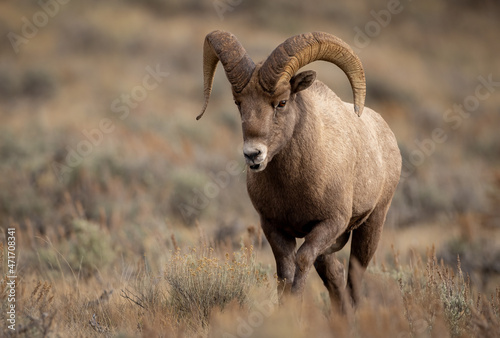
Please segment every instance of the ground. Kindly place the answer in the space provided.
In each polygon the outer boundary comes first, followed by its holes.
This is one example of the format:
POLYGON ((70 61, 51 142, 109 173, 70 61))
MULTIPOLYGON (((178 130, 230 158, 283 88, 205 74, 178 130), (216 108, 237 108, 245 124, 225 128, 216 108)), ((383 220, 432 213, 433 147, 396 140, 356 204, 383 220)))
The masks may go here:
MULTIPOLYGON (((345 4, 317 1, 312 4, 295 1, 137 1, 37 2, 27 1, 0 2, 0 197, 0 225, 3 230, 2 248, 3 297, 1 318, 3 334, 15 334, 9 327, 10 305, 15 305, 15 332, 26 336, 169 335, 243 336, 324 335, 333 330, 340 336, 413 335, 486 336, 498 333, 499 316, 500 256, 500 137, 496 127, 500 122, 500 60, 497 39, 499 6, 492 1, 477 2, 465 1, 353 1, 345 4), (312 272, 302 304, 277 310, 273 255, 260 230, 257 215, 247 197, 240 122, 222 66, 216 74, 212 99, 203 120, 194 120, 203 105, 202 50, 204 36, 215 28, 233 32, 256 62, 266 57, 277 45, 292 35, 315 30, 333 33, 351 45, 364 64, 367 80, 367 105, 382 114, 396 135, 403 158, 403 172, 376 256, 368 271, 364 301, 351 323, 331 312, 320 279, 312 272), (191 293, 208 301, 193 304, 191 293)), ((352 95, 346 76, 332 65, 320 62, 308 66, 346 102, 352 95)), ((346 261, 349 246, 338 255, 346 261)))

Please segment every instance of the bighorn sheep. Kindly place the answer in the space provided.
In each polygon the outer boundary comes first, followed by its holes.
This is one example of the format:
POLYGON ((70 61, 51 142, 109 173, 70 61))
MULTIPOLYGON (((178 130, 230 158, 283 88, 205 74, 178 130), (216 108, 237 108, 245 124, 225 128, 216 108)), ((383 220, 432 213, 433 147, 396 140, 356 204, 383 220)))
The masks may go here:
POLYGON ((261 225, 275 255, 278 279, 283 282, 285 293, 301 294, 310 270, 313 264, 329 292, 332 302, 343 307, 357 303, 360 295, 359 280, 375 252, 392 198, 399 180, 401 168, 401 157, 394 134, 378 113, 364 106, 366 88, 364 71, 359 59, 345 42, 330 34, 319 32, 308 33, 291 37, 276 48, 264 62, 255 65, 235 36, 228 32, 214 31, 206 36, 203 53, 204 91, 205 102, 198 119, 204 114, 208 104, 217 63, 221 61, 232 88, 234 99, 241 116, 244 142, 243 149, 244 157, 249 168, 247 172, 247 189, 252 202, 260 217, 261 225), (345 72, 353 89, 354 105, 344 102, 324 84, 316 79, 314 70, 295 74, 300 68, 316 60, 324 60, 335 64, 345 72), (352 232, 352 240, 347 285, 348 292, 344 293, 344 279, 343 266, 333 254, 344 247, 352 232), (305 238, 303 243, 296 252, 296 238, 305 238))

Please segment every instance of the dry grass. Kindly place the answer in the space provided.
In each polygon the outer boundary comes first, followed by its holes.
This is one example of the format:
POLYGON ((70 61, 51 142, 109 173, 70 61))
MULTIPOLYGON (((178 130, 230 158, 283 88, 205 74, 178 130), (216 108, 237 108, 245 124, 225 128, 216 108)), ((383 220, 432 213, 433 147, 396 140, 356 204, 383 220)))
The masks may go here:
MULTIPOLYGON (((222 255, 212 248, 201 246, 187 250, 184 254, 181 249, 171 252, 163 271, 142 270, 124 280, 117 273, 101 276, 110 284, 120 288, 119 294, 111 289, 99 291, 99 283, 80 284, 76 290, 74 285, 63 285, 60 280, 51 282, 38 280, 33 282, 22 281, 18 286, 17 308, 17 335, 29 337, 47 337, 70 334, 81 336, 135 336, 164 335, 183 336, 264 336, 289 334, 295 337, 322 335, 329 331, 336 332, 336 336, 379 337, 391 336, 494 337, 500 333, 500 287, 492 295, 482 295, 471 285, 468 276, 463 274, 459 261, 454 269, 437 260, 433 249, 423 258, 415 253, 411 264, 400 264, 396 267, 383 264, 371 268, 364 283, 364 299, 351 319, 330 311, 324 289, 321 296, 308 293, 303 301, 289 299, 281 309, 277 304, 276 283, 268 269, 259 264, 252 248, 243 247, 239 252, 222 255)), ((6 293, 2 297, 2 320, 6 320, 6 293)), ((5 327, 2 334, 10 335, 5 327)), ((1 288, 5 289, 6 277, 1 288)))
POLYGON ((261 283, 261 278, 264 282, 268 278, 257 268, 252 248, 243 248, 232 256, 227 252, 223 261, 215 256, 213 248, 201 248, 202 252, 193 248, 189 254, 182 255, 178 249, 165 268, 164 276, 169 286, 169 307, 178 321, 191 327, 198 328, 201 324, 201 328, 207 328, 212 311, 224 311, 228 304, 233 302, 242 307, 247 303, 250 288, 261 283))
MULTIPOLYGON (((257 226, 259 221, 246 194, 244 169, 216 191, 217 177, 233 161, 241 161, 241 132, 226 78, 219 68, 207 117, 198 124, 194 119, 202 104, 201 51, 204 35, 215 28, 234 32, 255 60, 266 57, 277 44, 293 34, 316 30, 330 31, 353 45, 355 29, 374 19, 370 11, 386 9, 388 1, 338 3, 289 1, 243 1, 220 20, 211 1, 113 1, 85 3, 69 2, 15 54, 7 38, 0 42, 0 228, 16 227, 18 279, 16 289, 17 335, 28 337, 242 336, 328 336, 332 332, 341 337, 499 336, 500 286, 499 214, 500 186, 498 88, 457 128, 443 119, 446 111, 474 93, 480 75, 499 81, 498 5, 491 1, 474 9, 469 1, 405 1, 404 7, 366 48, 357 50, 366 68, 368 85, 367 105, 379 111, 393 128, 405 159, 438 127, 443 128, 449 137, 399 186, 376 258, 365 281, 365 299, 350 322, 330 310, 325 289, 316 275, 310 276, 303 302, 277 308, 273 255, 257 226), (123 118, 111 109, 111 103, 141 85, 148 66, 171 73, 123 118), (54 163, 64 163, 70 149, 76 150, 104 118, 112 120, 114 128, 60 180, 53 170, 54 163), (178 207, 188 204, 198 207, 192 217, 184 217, 178 207), (435 243, 436 255, 425 250, 435 243)), ((0 2, 0 32, 5 38, 10 31, 20 34, 24 17, 30 19, 41 9, 36 1, 0 2)), ((327 64, 313 64, 319 76, 345 100, 351 100, 351 92, 344 74, 327 64)), ((1 335, 13 335, 6 327, 7 250, 3 236, 0 242, 1 280, 1 335)), ((347 249, 338 255, 346 260, 347 249)))

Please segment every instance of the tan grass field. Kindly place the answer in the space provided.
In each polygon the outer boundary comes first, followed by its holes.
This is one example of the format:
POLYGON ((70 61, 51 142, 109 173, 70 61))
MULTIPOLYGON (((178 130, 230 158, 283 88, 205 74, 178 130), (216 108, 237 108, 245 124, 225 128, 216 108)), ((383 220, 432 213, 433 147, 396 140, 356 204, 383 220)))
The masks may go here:
MULTIPOLYGON (((201 337, 500 337, 500 111, 499 6, 493 1, 353 1, 341 4, 324 1, 172 1, 148 0, 65 2, 61 0, 33 1, 0 1, 0 164, 1 288, 0 336, 49 337, 201 337), (364 300, 350 319, 330 309, 327 292, 318 276, 311 272, 303 301, 290 300, 279 308, 273 257, 246 192, 240 123, 224 73, 218 69, 210 105, 203 120, 194 121, 202 105, 202 46, 205 35, 216 28, 234 32, 255 61, 264 58, 289 36, 318 29, 337 35, 352 46, 365 66, 367 81, 367 105, 381 113, 396 134, 404 161, 403 175, 391 208, 381 243, 364 281, 364 300)), ((352 100, 349 83, 340 70, 320 62, 307 66, 346 101, 352 100)), ((338 255, 347 262, 349 245, 338 255)))

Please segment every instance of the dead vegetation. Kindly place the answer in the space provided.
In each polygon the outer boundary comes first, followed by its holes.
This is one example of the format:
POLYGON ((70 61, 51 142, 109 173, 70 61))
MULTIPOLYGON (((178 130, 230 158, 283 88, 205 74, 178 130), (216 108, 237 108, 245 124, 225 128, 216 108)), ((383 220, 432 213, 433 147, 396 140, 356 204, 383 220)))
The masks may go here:
MULTIPOLYGON (((471 1, 441 3, 425 0, 405 3, 404 9, 359 54, 368 73, 367 105, 380 112, 394 130, 405 161, 433 131, 441 127, 449 136, 405 179, 396 193, 376 259, 370 266, 364 286, 364 300, 350 323, 331 311, 320 279, 310 276, 301 307, 277 307, 273 259, 247 195, 243 169, 226 183, 218 180, 233 160, 242 165, 240 124, 223 74, 216 76, 211 119, 201 126, 194 120, 202 101, 201 54, 200 46, 206 33, 216 28, 231 31, 247 42, 247 51, 258 60, 288 36, 317 29, 333 33, 352 43, 356 28, 374 19, 369 12, 385 9, 388 2, 318 2, 314 7, 299 1, 244 1, 220 20, 211 1, 202 4, 176 1, 114 1, 69 2, 15 54, 8 39, 0 41, 0 225, 3 236, 8 227, 16 228, 17 283, 16 288, 16 334, 6 329, 7 251, 5 236, 0 241, 0 336, 48 337, 223 336, 317 336, 404 337, 500 337, 499 209, 500 187, 498 88, 455 128, 444 120, 445 112, 474 94, 479 75, 499 82, 498 6, 492 1, 471 10, 471 1), (110 109, 112 103, 142 84, 146 66, 171 73, 124 117, 110 109), (62 181, 54 171, 54 163, 65 164, 71 149, 76 153, 62 181), (99 138, 96 131, 103 119, 110 119, 115 129, 99 138), (178 211, 181 203, 194 206, 197 214, 187 219, 178 211), (201 304, 189 296, 193 293, 206 298, 201 304), (435 244, 435 253, 425 250, 435 244)), ((37 1, 0 2, 0 31, 4 37, 11 31, 19 34, 25 17, 31 20, 40 9, 37 1)), ((326 67, 322 81, 335 88, 346 79, 326 67)), ((351 100, 349 85, 337 92, 345 100, 351 100)))
MULTIPOLYGON (((500 335, 500 288, 488 295, 480 293, 472 286, 469 276, 462 272, 460 258, 453 268, 438 261, 432 248, 423 257, 414 252, 410 264, 372 266, 363 285, 363 301, 350 321, 331 309, 325 291, 321 297, 306 296, 303 303, 281 307, 277 305, 276 280, 269 268, 259 263, 252 248, 243 247, 237 252, 224 254, 218 249, 202 246, 183 250, 172 251, 162 271, 140 271, 122 284, 120 296, 110 290, 104 290, 99 295, 97 287, 81 286, 77 290, 56 280, 58 291, 50 282, 23 282, 19 288, 22 295, 15 301, 20 310, 17 314, 17 335, 28 337, 48 337, 73 333, 79 336, 98 335, 112 336, 161 335, 168 331, 175 336, 200 336, 217 337, 221 334, 240 336, 249 331, 256 336, 269 334, 280 327, 280 334, 292 333, 294 337, 323 334, 328 330, 334 330, 341 336, 375 337, 404 336, 494 337, 500 335)), ((110 283, 119 284, 119 276, 111 274, 106 278, 110 283)), ((3 311, 7 303, 4 293, 2 297, 3 311)), ((5 327, 2 334, 9 336, 10 332, 5 327)), ((4 277, 1 289, 6 289, 4 277)), ((395 255, 393 261, 399 261, 395 255)))

